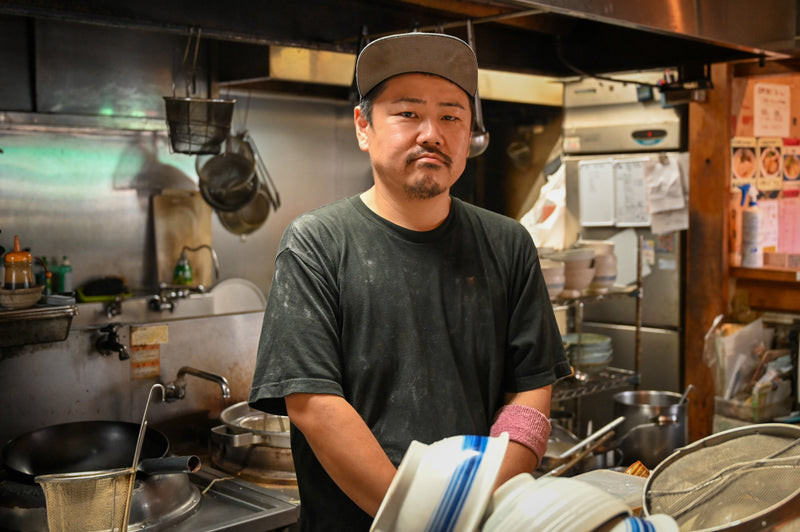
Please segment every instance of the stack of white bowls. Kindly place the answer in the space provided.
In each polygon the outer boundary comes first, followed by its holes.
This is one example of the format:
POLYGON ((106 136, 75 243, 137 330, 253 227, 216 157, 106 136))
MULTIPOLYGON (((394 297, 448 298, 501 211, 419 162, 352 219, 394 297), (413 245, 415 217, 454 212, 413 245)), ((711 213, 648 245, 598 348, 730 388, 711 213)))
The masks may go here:
POLYGON ((461 532, 473 532, 478 529, 494 489, 497 477, 508 443, 508 435, 504 433, 497 437, 477 436, 453 436, 428 445, 416 441, 412 441, 384 498, 370 530, 377 532, 415 532, 425 530, 461 532))
POLYGON ((584 290, 589 287, 595 275, 595 266, 594 262, 595 252, 592 248, 572 248, 551 254, 548 259, 564 263, 564 272, 565 280, 564 289, 559 295, 564 298, 573 298, 581 296, 584 290))
POLYGON ((599 294, 607 293, 611 287, 615 284, 617 276, 617 258, 615 254, 615 245, 613 241, 603 240, 579 240, 576 244, 576 248, 591 249, 594 251, 594 257, 595 273, 588 289, 592 292, 599 294))

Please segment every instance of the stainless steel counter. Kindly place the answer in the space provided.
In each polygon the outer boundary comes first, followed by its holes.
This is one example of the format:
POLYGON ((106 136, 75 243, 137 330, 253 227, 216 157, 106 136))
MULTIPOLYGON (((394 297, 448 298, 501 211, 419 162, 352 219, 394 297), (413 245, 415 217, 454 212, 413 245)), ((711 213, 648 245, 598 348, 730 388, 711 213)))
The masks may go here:
POLYGON ((269 489, 237 478, 204 465, 199 472, 190 475, 191 480, 201 489, 202 497, 196 511, 189 518, 166 530, 173 532, 246 531, 248 532, 281 530, 297 522, 299 515, 299 505, 296 500, 273 489, 269 489))

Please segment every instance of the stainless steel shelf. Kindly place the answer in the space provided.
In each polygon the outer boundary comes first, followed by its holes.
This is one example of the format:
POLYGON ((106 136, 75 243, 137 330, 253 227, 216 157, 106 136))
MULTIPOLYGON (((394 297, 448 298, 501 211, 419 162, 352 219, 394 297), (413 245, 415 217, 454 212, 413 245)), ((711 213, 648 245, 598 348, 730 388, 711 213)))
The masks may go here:
POLYGON ((580 378, 573 376, 562 379, 553 385, 551 401, 555 402, 573 399, 605 391, 627 388, 639 384, 639 375, 630 370, 608 367, 595 376, 580 378))

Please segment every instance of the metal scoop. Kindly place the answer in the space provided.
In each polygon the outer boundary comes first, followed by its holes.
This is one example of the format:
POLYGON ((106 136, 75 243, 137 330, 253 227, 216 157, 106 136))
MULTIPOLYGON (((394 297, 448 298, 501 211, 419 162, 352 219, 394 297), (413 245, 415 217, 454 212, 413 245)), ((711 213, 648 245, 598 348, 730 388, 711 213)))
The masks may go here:
MULTIPOLYGON (((473 158, 483 154, 488 147, 490 136, 484 125, 482 111, 481 103, 477 88, 474 96, 475 122, 472 131, 470 142, 468 158, 473 158)), ((468 19, 467 24, 468 43, 475 53, 475 49, 472 21, 468 19)))

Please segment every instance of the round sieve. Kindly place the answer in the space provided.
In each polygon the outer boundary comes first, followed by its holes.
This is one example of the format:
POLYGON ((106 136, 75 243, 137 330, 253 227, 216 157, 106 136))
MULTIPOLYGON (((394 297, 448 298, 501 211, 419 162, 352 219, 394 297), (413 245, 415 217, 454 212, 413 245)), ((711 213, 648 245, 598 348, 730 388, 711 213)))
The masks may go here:
POLYGON ((674 517, 682 531, 763 530, 800 518, 800 427, 786 424, 768 423, 741 427, 714 434, 678 450, 657 466, 652 472, 646 483, 643 498, 643 509, 646 515, 662 513, 674 517))

